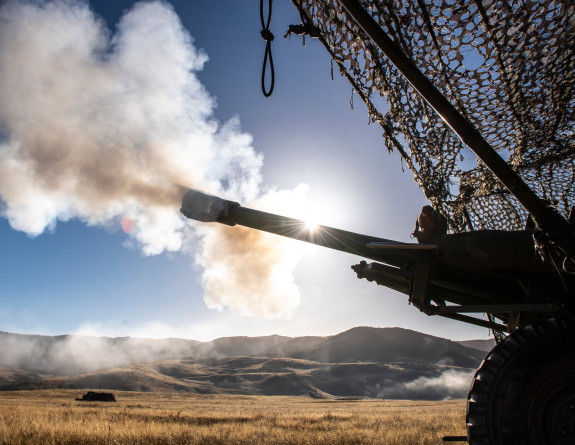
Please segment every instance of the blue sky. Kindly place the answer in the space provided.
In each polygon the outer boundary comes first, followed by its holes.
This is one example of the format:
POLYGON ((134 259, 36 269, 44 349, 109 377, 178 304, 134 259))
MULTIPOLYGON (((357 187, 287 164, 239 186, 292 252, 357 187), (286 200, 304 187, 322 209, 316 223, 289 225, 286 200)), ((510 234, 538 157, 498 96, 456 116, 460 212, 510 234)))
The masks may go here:
MULTIPOLYGON (((331 335, 358 325, 383 327, 398 326, 454 339, 489 338, 488 330, 436 317, 428 317, 408 305, 406 296, 357 278, 350 267, 362 258, 312 247, 298 263, 293 274, 301 300, 288 319, 267 319, 239 315, 232 308, 210 309, 205 303, 200 271, 193 261, 193 242, 187 243, 187 250, 145 256, 129 234, 123 232, 119 224, 87 225, 81 218, 57 222, 35 237, 12 228, 6 216, 6 204, 2 201, 0 224, 0 331, 56 335, 70 333, 112 336, 165 337, 177 336, 204 340, 233 335, 331 335)), ((276 74, 275 92, 267 100, 260 91, 260 75, 265 43, 260 37, 259 4, 256 0, 194 1, 170 1, 181 22, 193 38, 194 47, 203 50, 209 59, 196 75, 217 105, 213 113, 220 125, 238 116, 243 134, 250 134, 254 150, 263 155, 263 188, 293 189, 300 184, 308 184, 308 205, 316 210, 319 223, 372 235, 408 242, 415 220, 425 200, 408 171, 403 173, 398 153, 387 154, 378 126, 368 124, 367 110, 355 95, 354 108, 350 108, 351 86, 337 74, 331 80, 329 55, 317 41, 308 40, 304 48, 300 37, 282 38, 289 24, 299 23, 299 14, 289 0, 275 0, 271 28, 276 37, 272 45, 276 74)), ((103 18, 112 36, 119 19, 135 2, 93 0, 90 5, 95 14, 103 18)), ((289 214, 280 201, 278 213, 289 214)))

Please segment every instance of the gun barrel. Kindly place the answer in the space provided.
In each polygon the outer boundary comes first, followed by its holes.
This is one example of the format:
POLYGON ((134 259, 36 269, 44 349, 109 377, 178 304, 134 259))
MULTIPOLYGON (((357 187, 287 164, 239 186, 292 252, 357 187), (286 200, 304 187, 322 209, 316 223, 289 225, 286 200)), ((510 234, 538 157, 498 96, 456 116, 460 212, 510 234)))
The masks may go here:
POLYGON ((304 221, 243 207, 239 203, 226 200, 194 190, 189 190, 183 198, 181 211, 186 217, 204 222, 217 222, 233 226, 237 224, 243 226, 341 251, 400 267, 407 263, 414 261, 414 252, 400 249, 375 249, 371 247, 373 243, 398 245, 403 244, 395 241, 356 233, 321 225, 309 229, 304 221))

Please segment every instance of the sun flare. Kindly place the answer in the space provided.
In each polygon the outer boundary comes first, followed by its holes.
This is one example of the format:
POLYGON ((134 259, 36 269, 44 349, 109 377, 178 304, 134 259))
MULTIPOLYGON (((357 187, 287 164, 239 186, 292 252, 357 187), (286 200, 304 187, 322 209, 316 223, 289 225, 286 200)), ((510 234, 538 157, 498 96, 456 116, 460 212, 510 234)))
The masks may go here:
POLYGON ((316 231, 319 225, 314 218, 306 218, 304 221, 304 225, 305 229, 309 232, 313 232, 316 231))

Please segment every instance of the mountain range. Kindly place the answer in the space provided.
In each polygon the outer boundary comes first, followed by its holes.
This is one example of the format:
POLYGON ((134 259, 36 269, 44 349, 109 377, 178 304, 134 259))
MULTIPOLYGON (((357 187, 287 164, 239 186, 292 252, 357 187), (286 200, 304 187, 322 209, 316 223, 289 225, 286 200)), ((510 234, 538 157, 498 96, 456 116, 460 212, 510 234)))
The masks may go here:
POLYGON ((473 373, 494 342, 487 340, 457 342, 401 328, 383 328, 357 327, 333 336, 319 337, 288 337, 275 335, 260 337, 226 337, 207 342, 182 339, 143 339, 127 337, 113 338, 66 335, 62 336, 25 335, 0 332, 0 390, 61 388, 148 391, 176 391, 180 392, 276 395, 306 395, 314 397, 370 397, 428 399, 440 399, 465 396, 473 373))

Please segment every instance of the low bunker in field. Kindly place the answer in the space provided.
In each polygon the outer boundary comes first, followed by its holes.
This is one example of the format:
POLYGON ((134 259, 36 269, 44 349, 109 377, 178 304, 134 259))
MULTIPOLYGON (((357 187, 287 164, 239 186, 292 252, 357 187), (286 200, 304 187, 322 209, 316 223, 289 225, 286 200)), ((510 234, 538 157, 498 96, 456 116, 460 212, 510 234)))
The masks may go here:
POLYGON ((96 401, 113 402, 117 401, 113 393, 101 392, 97 392, 89 391, 80 398, 74 399, 77 401, 96 401))

